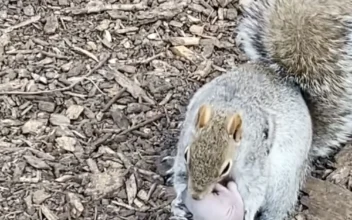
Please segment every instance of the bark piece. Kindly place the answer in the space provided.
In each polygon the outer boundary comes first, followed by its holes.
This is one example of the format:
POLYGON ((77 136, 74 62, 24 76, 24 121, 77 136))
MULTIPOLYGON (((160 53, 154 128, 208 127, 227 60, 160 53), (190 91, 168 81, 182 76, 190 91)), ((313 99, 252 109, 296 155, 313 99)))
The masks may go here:
POLYGON ((311 177, 308 177, 303 190, 309 194, 308 198, 304 196, 301 200, 301 203, 307 206, 310 214, 316 217, 321 220, 332 220, 330 219, 339 220, 344 220, 352 218, 352 192, 336 185, 332 183, 311 177))

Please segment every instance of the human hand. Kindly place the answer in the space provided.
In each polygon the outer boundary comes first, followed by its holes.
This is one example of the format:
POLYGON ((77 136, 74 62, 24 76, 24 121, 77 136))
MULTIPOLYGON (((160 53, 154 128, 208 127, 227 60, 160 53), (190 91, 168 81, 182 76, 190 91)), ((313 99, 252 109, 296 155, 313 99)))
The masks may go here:
POLYGON ((227 188, 221 185, 222 184, 217 184, 215 187, 216 192, 211 193, 201 200, 194 200, 188 192, 187 194, 185 203, 189 211, 193 214, 194 220, 243 220, 244 216, 244 207, 242 199, 237 189, 237 186, 234 182, 230 181, 227 186, 227 188))

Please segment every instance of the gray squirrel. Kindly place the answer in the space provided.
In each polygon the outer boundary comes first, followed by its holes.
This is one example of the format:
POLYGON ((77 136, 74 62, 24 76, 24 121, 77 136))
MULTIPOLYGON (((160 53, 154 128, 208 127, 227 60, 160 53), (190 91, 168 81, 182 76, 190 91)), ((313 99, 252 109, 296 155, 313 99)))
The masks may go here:
POLYGON ((194 199, 201 199, 213 190, 214 184, 229 179, 234 180, 243 199, 245 208, 245 220, 254 220, 260 211, 260 220, 281 220, 294 210, 300 188, 309 169, 310 162, 319 157, 326 157, 351 139, 352 131, 352 0, 256 0, 244 7, 244 15, 237 29, 237 42, 249 58, 250 62, 238 66, 228 73, 217 77, 199 89, 190 100, 180 135, 173 167, 169 170, 176 193, 176 197, 171 206, 172 220, 188 219, 188 213, 183 204, 183 197, 187 190, 194 199))

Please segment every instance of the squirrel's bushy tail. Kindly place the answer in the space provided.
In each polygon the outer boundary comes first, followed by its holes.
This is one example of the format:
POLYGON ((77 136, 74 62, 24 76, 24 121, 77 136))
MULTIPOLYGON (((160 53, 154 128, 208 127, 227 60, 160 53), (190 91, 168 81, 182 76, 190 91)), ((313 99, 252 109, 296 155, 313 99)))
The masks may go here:
POLYGON ((238 27, 237 34, 237 41, 250 60, 261 62, 273 68, 279 75, 288 80, 292 80, 300 86, 305 97, 312 116, 314 133, 312 155, 326 157, 333 150, 338 148, 352 138, 352 0, 256 0, 244 9, 244 16, 238 27))

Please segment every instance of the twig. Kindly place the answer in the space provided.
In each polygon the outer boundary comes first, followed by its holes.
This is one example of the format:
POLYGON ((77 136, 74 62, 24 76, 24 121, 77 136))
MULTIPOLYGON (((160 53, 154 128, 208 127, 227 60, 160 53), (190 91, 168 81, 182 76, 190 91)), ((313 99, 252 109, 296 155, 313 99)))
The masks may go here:
POLYGON ((153 122, 165 116, 163 115, 165 114, 160 114, 158 115, 157 115, 139 124, 133 126, 125 130, 118 134, 118 136, 121 136, 126 134, 132 131, 144 126, 153 122))
POLYGON ((66 38, 63 39, 66 44, 74 51, 81 54, 85 55, 90 58, 97 62, 99 62, 98 58, 93 54, 88 51, 85 50, 79 47, 75 46, 66 38))
POLYGON ((152 105, 155 105, 155 100, 154 102, 153 98, 149 97, 145 90, 140 87, 137 83, 133 81, 129 78, 123 74, 116 70, 117 69, 109 66, 110 69, 115 76, 115 80, 120 86, 125 87, 126 87, 127 91, 135 98, 141 98, 147 102, 152 105))
POLYGON ((147 7, 143 2, 136 4, 100 4, 87 4, 85 8, 81 9, 69 9, 69 10, 73 15, 88 14, 94 13, 98 13, 110 10, 132 11, 137 10, 143 10, 147 8, 147 7))
POLYGON ((68 91, 67 91, 62 92, 66 95, 73 96, 74 97, 78 97, 82 99, 86 98, 88 96, 86 95, 80 94, 68 91))
POLYGON ((143 175, 148 176, 155 180, 160 180, 162 183, 163 179, 160 175, 159 175, 151 171, 142 169, 141 168, 137 168, 138 172, 143 175))
POLYGON ((97 206, 95 206, 94 211, 94 220, 97 220, 98 214, 97 206))
POLYGON ((41 19, 41 15, 39 14, 35 16, 34 16, 27 20, 20 23, 7 28, 2 30, 3 32, 8 33, 16 29, 29 25, 38 21, 41 19))
POLYGON ((155 116, 139 124, 133 126, 128 129, 125 130, 121 129, 102 129, 102 132, 107 133, 111 133, 119 135, 117 136, 123 135, 125 134, 133 131, 148 124, 153 122, 163 117, 164 115, 165 114, 161 114, 156 116, 155 116))
POLYGON ((35 50, 19 50, 7 51, 6 54, 9 55, 24 54, 41 53, 45 55, 45 56, 58 58, 59 59, 64 59, 68 60, 71 58, 69 57, 58 54, 52 53, 53 52, 48 52, 41 50, 33 49, 35 50))
POLYGON ((73 45, 71 45, 71 48, 75 51, 77 52, 85 55, 97 62, 99 62, 98 58, 93 54, 83 49, 73 45))
POLYGON ((61 16, 59 18, 64 30, 67 30, 67 28, 64 21, 61 16))
POLYGON ((101 94, 106 95, 108 95, 102 91, 94 81, 86 77, 83 78, 91 82, 98 90, 101 94))
POLYGON ((108 107, 109 109, 111 105, 117 101, 117 98, 118 100, 127 89, 125 87, 117 93, 104 107, 101 111, 103 112, 107 111, 108 107))
POLYGON ((133 27, 127 27, 122 29, 118 29, 114 32, 117 34, 125 34, 131 32, 135 32, 139 30, 139 28, 137 27, 131 26, 133 27))
POLYGON ((138 211, 142 211, 138 209, 131 206, 130 205, 115 201, 111 201, 112 203, 118 206, 131 210, 138 211))
POLYGON ((92 142, 90 151, 91 153, 95 151, 99 145, 103 144, 104 142, 110 138, 111 138, 112 134, 113 133, 106 133, 105 135, 97 140, 93 143, 92 142))
POLYGON ((221 67, 214 64, 212 64, 212 67, 217 70, 221 72, 227 72, 227 70, 221 67))
POLYGON ((129 159, 120 151, 121 152, 117 152, 116 154, 118 157, 122 162, 127 169, 130 169, 133 165, 129 159))
POLYGON ((166 201, 159 205, 155 207, 140 209, 133 207, 127 204, 126 204, 116 201, 113 200, 112 203, 118 206, 131 210, 142 212, 151 212, 156 211, 165 207, 169 205, 172 201, 173 200, 170 200, 166 201))
POLYGON ((134 60, 126 62, 126 64, 147 64, 153 60, 164 56, 164 53, 162 52, 160 53, 148 58, 139 60, 134 60))
POLYGON ((166 201, 159 205, 155 207, 151 208, 148 210, 146 211, 150 212, 155 211, 162 209, 167 206, 171 204, 172 200, 167 200, 169 201, 166 201))
POLYGON ((23 54, 27 54, 36 53, 40 51, 32 50, 13 50, 11 51, 7 51, 6 54, 9 55, 23 54))
POLYGON ((89 76, 97 70, 107 62, 111 55, 112 54, 109 54, 100 62, 91 70, 79 80, 78 80, 74 82, 70 85, 66 87, 58 89, 51 90, 47 90, 34 92, 30 92, 14 91, 0 91, 0 95, 38 95, 52 93, 56 92, 60 92, 69 90, 89 76))
POLYGON ((68 60, 71 58, 69 57, 58 54, 53 53, 44 51, 40 50, 42 51, 37 51, 39 52, 45 55, 45 56, 58 58, 59 59, 63 59, 68 60))

